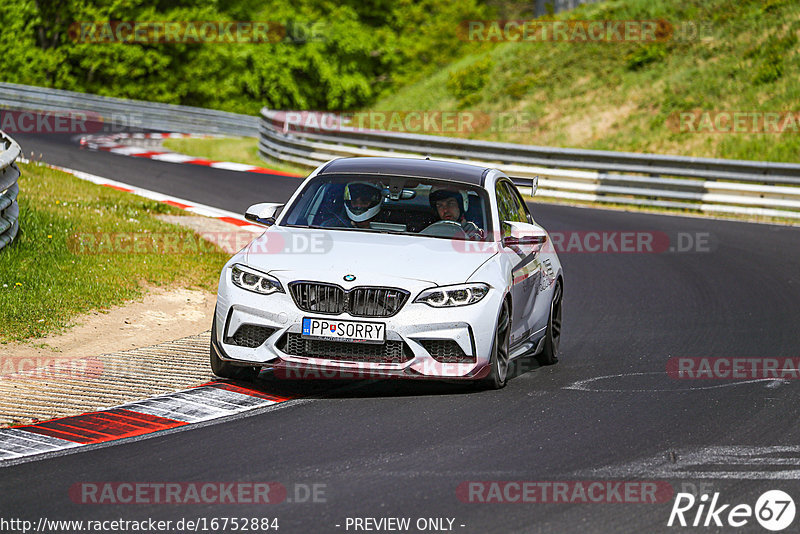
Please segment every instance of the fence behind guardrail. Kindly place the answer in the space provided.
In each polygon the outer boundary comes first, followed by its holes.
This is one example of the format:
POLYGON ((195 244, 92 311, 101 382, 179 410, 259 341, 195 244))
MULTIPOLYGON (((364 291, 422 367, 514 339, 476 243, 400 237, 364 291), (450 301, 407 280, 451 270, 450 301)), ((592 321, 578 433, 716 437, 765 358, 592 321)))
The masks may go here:
POLYGON ((15 141, 4 133, 0 131, 0 178, 0 250, 11 242, 17 234, 19 227, 19 208, 17 202, 19 190, 17 181, 21 173, 15 163, 20 154, 20 147, 15 141))

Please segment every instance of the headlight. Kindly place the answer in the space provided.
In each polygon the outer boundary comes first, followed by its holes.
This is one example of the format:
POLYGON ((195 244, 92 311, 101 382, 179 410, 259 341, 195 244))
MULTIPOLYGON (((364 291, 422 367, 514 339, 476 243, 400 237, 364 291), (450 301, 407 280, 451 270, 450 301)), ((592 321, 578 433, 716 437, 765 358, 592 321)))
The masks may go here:
POLYGON ((268 275, 254 270, 240 264, 236 264, 232 267, 231 274, 231 279, 234 285, 246 290, 265 295, 277 292, 284 292, 283 288, 278 280, 268 275))
POLYGON ((414 302, 420 302, 436 308, 448 307, 463 306, 475 303, 481 300, 488 292, 489 286, 482 283, 472 283, 449 286, 432 288, 425 290, 416 298, 414 302))

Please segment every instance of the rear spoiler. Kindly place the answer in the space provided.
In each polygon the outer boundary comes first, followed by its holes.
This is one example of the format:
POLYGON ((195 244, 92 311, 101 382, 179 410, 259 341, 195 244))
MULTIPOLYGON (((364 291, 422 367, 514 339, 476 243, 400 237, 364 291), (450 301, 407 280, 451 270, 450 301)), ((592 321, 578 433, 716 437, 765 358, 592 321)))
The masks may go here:
POLYGON ((534 196, 538 189, 539 176, 531 177, 510 177, 511 181, 519 188, 521 193, 526 193, 527 191, 523 190, 522 187, 530 188, 530 196, 534 196))

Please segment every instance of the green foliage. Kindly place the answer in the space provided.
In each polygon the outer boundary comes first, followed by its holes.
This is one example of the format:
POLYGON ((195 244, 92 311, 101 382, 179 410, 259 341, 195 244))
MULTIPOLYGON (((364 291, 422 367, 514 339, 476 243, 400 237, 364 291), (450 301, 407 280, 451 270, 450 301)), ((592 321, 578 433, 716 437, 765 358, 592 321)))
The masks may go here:
POLYGON ((633 71, 638 70, 652 63, 659 62, 665 58, 667 54, 667 50, 665 46, 659 43, 641 46, 627 56, 626 68, 633 71))
POLYGON ((493 65, 491 59, 487 57, 479 60, 462 69, 450 73, 447 83, 447 88, 451 95, 457 99, 460 108, 466 108, 480 101, 482 97, 480 91, 485 87, 489 80, 493 65))
POLYGON ((796 47, 798 40, 796 33, 795 24, 787 34, 781 37, 775 35, 771 35, 764 44, 754 47, 747 53, 746 57, 756 59, 760 61, 758 68, 753 79, 754 83, 759 84, 765 84, 774 82, 783 76, 784 70, 784 56, 796 47))
POLYGON ((255 114, 263 105, 278 109, 317 109, 348 110, 366 106, 397 83, 415 79, 455 58, 462 49, 471 45, 454 38, 454 26, 458 20, 487 15, 475 0, 455 4, 447 0, 399 1, 378 0, 336 3, 319 0, 299 0, 290 4, 277 0, 185 0, 179 1, 147 0, 93 0, 7 0, 0 12, 0 49, 4 56, 3 79, 7 81, 121 97, 213 108, 255 114), (102 23, 111 21, 217 21, 265 21, 286 31, 284 37, 273 42, 200 43, 138 42, 85 42, 86 30, 80 23, 102 23))

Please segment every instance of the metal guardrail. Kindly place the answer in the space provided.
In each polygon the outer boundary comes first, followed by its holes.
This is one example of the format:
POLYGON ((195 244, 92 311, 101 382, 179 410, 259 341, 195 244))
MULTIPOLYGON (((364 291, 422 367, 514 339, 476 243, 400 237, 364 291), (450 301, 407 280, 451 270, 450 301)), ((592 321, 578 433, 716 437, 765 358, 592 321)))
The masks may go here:
POLYGON ((11 242, 17 234, 19 229, 19 207, 17 203, 17 198, 19 191, 18 180, 20 173, 15 161, 20 156, 20 147, 15 141, 4 133, 0 132, 0 179, 0 250, 11 242))
POLYGON ((772 217, 800 218, 800 164, 751 161, 544 147, 352 128, 348 129, 336 124, 338 117, 317 122, 333 127, 298 125, 283 112, 264 108, 261 113, 259 151, 262 157, 313 167, 332 158, 354 156, 435 157, 439 159, 493 166, 512 176, 519 185, 529 185, 532 177, 539 176, 539 195, 571 200, 682 209, 772 217))
POLYGON ((108 97, 55 89, 6 83, 0 83, 0 107, 17 110, 53 112, 88 112, 95 116, 102 117, 103 123, 109 126, 108 133, 118 132, 125 128, 188 133, 211 133, 254 137, 258 135, 258 117, 201 108, 108 97))

